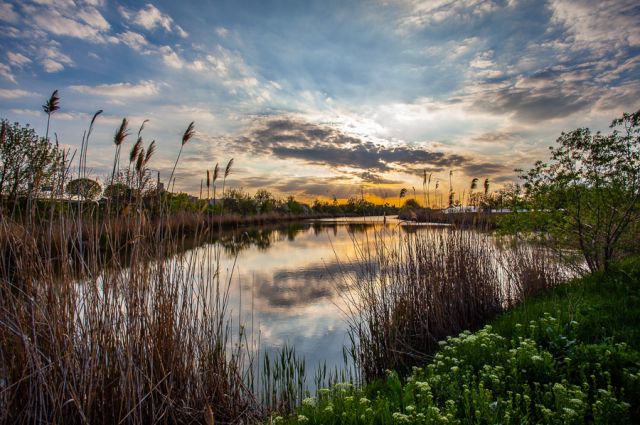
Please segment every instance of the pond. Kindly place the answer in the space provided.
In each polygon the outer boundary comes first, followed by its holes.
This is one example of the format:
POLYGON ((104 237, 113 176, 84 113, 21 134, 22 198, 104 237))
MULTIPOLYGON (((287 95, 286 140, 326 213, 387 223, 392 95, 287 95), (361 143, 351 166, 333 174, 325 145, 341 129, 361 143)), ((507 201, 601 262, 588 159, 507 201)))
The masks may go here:
MULTIPOLYGON (((286 344, 295 347, 297 356, 304 356, 307 367, 307 384, 312 385, 313 368, 325 363, 328 369, 344 367, 343 346, 351 346, 348 334, 347 305, 340 293, 354 269, 350 260, 357 260, 356 248, 374 240, 374 233, 384 230, 385 234, 401 234, 408 231, 424 231, 427 227, 409 226, 393 217, 354 218, 327 219, 289 223, 279 223, 254 227, 239 227, 231 231, 227 230, 214 242, 220 249, 220 272, 223 280, 231 282, 228 310, 233 319, 235 330, 239 321, 245 327, 249 341, 259 341, 260 349, 274 353, 286 344)), ((202 251, 206 247, 193 248, 202 251)))

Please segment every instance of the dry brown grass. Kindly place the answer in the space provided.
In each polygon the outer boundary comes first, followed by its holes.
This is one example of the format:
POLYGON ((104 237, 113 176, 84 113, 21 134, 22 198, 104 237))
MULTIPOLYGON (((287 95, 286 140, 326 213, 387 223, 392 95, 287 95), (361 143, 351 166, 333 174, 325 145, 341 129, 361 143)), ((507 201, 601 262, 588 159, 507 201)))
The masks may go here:
POLYGON ((557 263, 548 252, 532 246, 498 247, 495 239, 479 232, 443 228, 438 231, 420 232, 409 231, 394 239, 380 231, 375 239, 359 246, 354 268, 345 270, 345 276, 351 276, 350 281, 340 287, 350 288, 342 293, 349 304, 350 330, 353 340, 358 342, 353 353, 364 381, 368 382, 384 376, 386 369, 407 373, 413 366, 422 365, 438 347, 438 341, 466 330, 479 328, 488 319, 500 313, 531 292, 552 287, 563 281, 564 276, 557 263))

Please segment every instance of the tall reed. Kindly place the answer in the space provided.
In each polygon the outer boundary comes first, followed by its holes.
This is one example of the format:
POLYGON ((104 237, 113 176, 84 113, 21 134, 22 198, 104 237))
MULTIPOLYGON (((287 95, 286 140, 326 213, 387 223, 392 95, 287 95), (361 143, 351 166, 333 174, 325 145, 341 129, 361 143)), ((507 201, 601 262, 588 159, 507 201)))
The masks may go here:
POLYGON ((365 242, 356 241, 358 257, 345 271, 346 284, 340 285, 344 299, 348 303, 350 332, 356 344, 354 356, 364 382, 383 377, 386 369, 408 372, 412 366, 421 365, 438 347, 438 341, 468 329, 477 329, 487 320, 533 291, 551 287, 561 282, 564 276, 550 254, 536 247, 524 246, 499 248, 494 238, 480 232, 445 228, 424 232, 409 229, 404 235, 377 232, 374 240, 365 242))
MULTIPOLYGON (((153 222, 141 201, 124 216, 116 216, 109 207, 101 216, 95 204, 51 198, 44 214, 37 212, 38 202, 31 207, 40 220, 19 223, 4 213, 0 217, 0 423, 89 423, 93 424, 202 423, 211 419, 219 423, 253 422, 270 411, 258 401, 248 378, 255 356, 246 343, 233 348, 228 306, 231 277, 222 279, 219 272, 219 250, 213 245, 183 254, 184 221, 167 216, 153 222)), ((140 144, 136 155, 135 173, 143 175, 155 149, 153 142, 145 153, 140 144)), ((76 169, 79 176, 86 175, 87 149, 91 128, 85 136, 76 169)), ((72 156, 55 180, 65 182, 72 166, 72 156)), ((209 229, 195 222, 191 232, 203 239, 209 229)), ((192 134, 192 124, 181 141, 183 146, 192 134)), ((126 134, 126 120, 118 133, 126 134)), ((116 142, 116 158, 121 144, 116 142)))

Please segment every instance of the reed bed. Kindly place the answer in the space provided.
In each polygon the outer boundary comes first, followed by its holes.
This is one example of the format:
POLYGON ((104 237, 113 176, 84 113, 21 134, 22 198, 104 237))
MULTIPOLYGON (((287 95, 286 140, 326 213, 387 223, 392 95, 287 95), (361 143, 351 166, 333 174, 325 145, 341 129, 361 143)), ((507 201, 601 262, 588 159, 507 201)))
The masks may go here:
POLYGON ((494 238, 480 232, 446 228, 427 232, 410 231, 400 236, 377 232, 374 240, 353 242, 358 245, 357 256, 343 274, 349 281, 339 286, 348 304, 348 317, 352 339, 357 342, 353 349, 353 357, 363 382, 369 382, 385 376, 385 370, 392 370, 406 374, 412 367, 424 364, 439 347, 438 341, 466 330, 478 329, 489 319, 504 311, 533 292, 555 286, 564 281, 566 276, 551 253, 530 245, 500 246, 494 238))
MULTIPOLYGON (((131 424, 172 423, 251 423, 259 421, 275 407, 286 409, 299 394, 298 388, 280 384, 272 386, 268 405, 260 402, 258 394, 263 382, 257 370, 260 347, 243 332, 243 323, 233 324, 228 304, 233 269, 220 276, 221 245, 205 244, 204 249, 185 251, 185 237, 190 234, 203 241, 227 223, 240 223, 240 219, 199 214, 172 214, 160 197, 149 206, 140 200, 123 207, 56 199, 53 195, 49 202, 25 202, 14 198, 10 215, 5 208, 0 215, 0 423, 131 424)), ((153 144, 137 153, 135 172, 142 177, 153 152, 153 144)), ((54 178, 57 193, 73 169, 71 159, 54 178)), ((77 176, 86 176, 86 134, 76 170, 77 176)), ((126 126, 126 119, 117 134, 115 171, 126 126)), ((182 147, 193 134, 193 123, 183 137, 182 147)), ((270 367, 286 368, 276 360, 270 367)))

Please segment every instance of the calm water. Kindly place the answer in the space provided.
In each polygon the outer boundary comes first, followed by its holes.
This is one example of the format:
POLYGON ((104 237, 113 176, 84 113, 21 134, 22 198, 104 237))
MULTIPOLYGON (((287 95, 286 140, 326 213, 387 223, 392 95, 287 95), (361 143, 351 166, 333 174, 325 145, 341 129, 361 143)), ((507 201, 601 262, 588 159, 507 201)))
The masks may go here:
POLYGON ((337 288, 345 284, 344 274, 354 270, 348 263, 356 258, 353 237, 361 243, 373 238, 373 232, 383 230, 390 233, 399 234, 410 230, 394 219, 387 219, 386 225, 380 217, 363 219, 318 220, 301 223, 283 223, 258 227, 242 227, 225 235, 216 242, 221 248, 220 270, 223 278, 233 271, 229 305, 235 328, 240 319, 257 342, 259 336, 261 350, 273 352, 288 342, 296 348, 296 354, 305 356, 307 368, 307 383, 311 384, 314 367, 325 362, 328 368, 343 367, 343 345, 350 345, 345 314, 345 303, 337 288))

